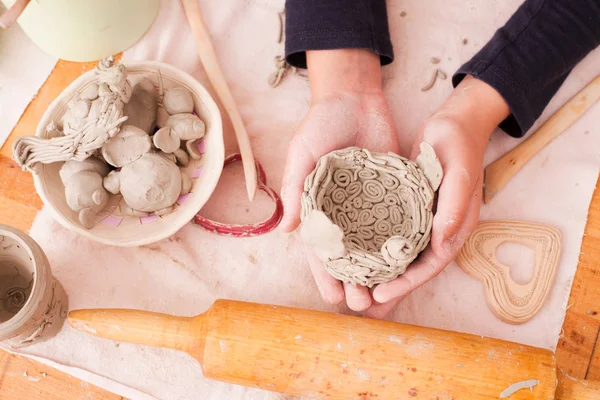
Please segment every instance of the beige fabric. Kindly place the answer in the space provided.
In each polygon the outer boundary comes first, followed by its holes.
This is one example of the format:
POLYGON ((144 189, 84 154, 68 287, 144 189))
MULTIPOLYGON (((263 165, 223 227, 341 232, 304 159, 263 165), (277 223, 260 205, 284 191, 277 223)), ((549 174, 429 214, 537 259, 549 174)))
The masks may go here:
MULTIPOLYGON (((325 310, 348 312, 345 307, 329 307, 320 299, 307 264, 299 237, 274 231, 264 236, 245 239, 217 236, 189 224, 170 239, 154 245, 123 250, 94 243, 62 228, 43 210, 32 229, 32 234, 48 254, 56 276, 68 292, 71 308, 126 307, 185 315, 201 313, 218 297, 325 310)), ((554 286, 545 305, 533 319, 518 327, 499 321, 486 306, 483 286, 453 264, 405 300, 389 318, 401 322, 484 335, 554 349, 559 335, 576 266, 588 207, 598 174, 600 141, 599 127, 600 105, 596 105, 579 121, 531 160, 495 199, 481 210, 482 219, 517 219, 552 224, 563 232, 563 251, 554 286)), ((224 71, 249 132, 257 159, 263 164, 271 184, 279 190, 287 150, 292 134, 310 105, 307 81, 300 77, 288 74, 274 90, 267 81, 273 70, 273 58, 283 52, 283 44, 277 43, 278 13, 283 7, 283 0, 201 0, 201 6, 224 71)), ((440 80, 427 92, 420 91, 436 67, 450 74, 469 59, 510 15, 522 1, 463 0, 389 0, 389 18, 397 60, 384 70, 386 91, 404 149, 408 149, 419 126, 452 90, 449 80, 440 80), (432 55, 443 60, 434 66, 429 62, 432 55)), ((66 328, 52 341, 28 348, 29 352, 64 364, 86 369, 109 379, 95 382, 125 396, 122 385, 132 387, 164 400, 286 399, 278 395, 205 380, 197 363, 184 353, 108 342, 66 328)), ((177 1, 165 0, 156 24, 141 42, 123 55, 126 60, 153 59, 164 60, 187 71, 206 84, 206 77, 198 60, 193 39, 177 1)), ((273 204, 260 194, 252 205, 246 202, 241 168, 236 165, 225 169, 215 194, 202 210, 204 216, 227 222, 249 223, 269 214, 273 204)), ((544 119, 600 72, 600 51, 596 50, 575 69, 540 120, 544 119)), ((488 163, 519 142, 498 131, 485 152, 488 163)), ((228 154, 234 147, 230 123, 224 122, 228 154)), ((510 254, 517 266, 521 253, 510 254)), ((526 276, 526 270, 514 272, 526 276)))

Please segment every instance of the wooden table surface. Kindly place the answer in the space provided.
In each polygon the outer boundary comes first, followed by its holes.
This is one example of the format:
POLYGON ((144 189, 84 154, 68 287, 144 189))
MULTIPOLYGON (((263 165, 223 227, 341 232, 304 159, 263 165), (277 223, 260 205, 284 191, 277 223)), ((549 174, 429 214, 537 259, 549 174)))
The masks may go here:
MULTIPOLYGON (((598 182, 591 203, 578 268, 572 288, 564 326, 564 334, 560 340, 556 353, 558 365, 562 372, 575 379, 600 380, 600 345, 596 346, 600 331, 600 193, 598 182)), ((60 61, 18 123, 8 140, 0 150, 0 223, 10 225, 27 232, 43 204, 35 192, 31 175, 20 170, 10 158, 12 142, 19 136, 35 134, 37 123, 51 101, 74 79, 82 73, 94 67, 95 63, 76 63, 60 61)), ((12 355, 0 350, 0 400, 42 400, 90 398, 97 399, 122 399, 120 397, 32 360, 23 357, 12 355)), ((569 383, 559 393, 577 390, 578 382, 566 379, 569 383)))

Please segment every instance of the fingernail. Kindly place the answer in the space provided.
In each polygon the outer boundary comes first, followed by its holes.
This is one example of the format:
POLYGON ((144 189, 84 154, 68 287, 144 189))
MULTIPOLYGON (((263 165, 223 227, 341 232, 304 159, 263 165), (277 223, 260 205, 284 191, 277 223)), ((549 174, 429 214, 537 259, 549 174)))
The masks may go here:
POLYGON ((380 303, 384 303, 390 300, 385 297, 386 296, 378 295, 380 294, 376 291, 374 291, 373 294, 373 298, 376 302, 382 304, 380 303))
POLYGON ((448 253, 450 254, 453 253, 454 249, 454 243, 456 239, 456 235, 454 235, 450 237, 443 242, 441 247, 448 253))

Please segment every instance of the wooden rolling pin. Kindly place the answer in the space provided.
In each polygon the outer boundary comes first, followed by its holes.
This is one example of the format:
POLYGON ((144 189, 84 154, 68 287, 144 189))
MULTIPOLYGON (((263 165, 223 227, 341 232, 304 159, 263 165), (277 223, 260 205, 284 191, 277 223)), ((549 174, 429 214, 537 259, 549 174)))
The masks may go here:
POLYGON ((600 76, 598 76, 567 102, 536 131, 516 147, 485 168, 484 178, 483 201, 487 204, 533 156, 568 128, 584 114, 594 103, 600 99, 600 76))
POLYGON ((176 349, 187 352, 199 361, 206 378, 247 386, 313 398, 344 399, 470 399, 498 399, 505 390, 517 383, 530 380, 540 381, 530 389, 516 391, 508 399, 587 399, 600 398, 600 391, 583 386, 561 392, 562 397, 556 397, 557 378, 555 358, 550 351, 484 337, 363 318, 275 306, 224 300, 217 300, 206 313, 193 317, 181 317, 136 310, 111 309, 71 311, 68 323, 78 330, 112 340, 176 349), (579 397, 570 397, 573 392, 579 397))

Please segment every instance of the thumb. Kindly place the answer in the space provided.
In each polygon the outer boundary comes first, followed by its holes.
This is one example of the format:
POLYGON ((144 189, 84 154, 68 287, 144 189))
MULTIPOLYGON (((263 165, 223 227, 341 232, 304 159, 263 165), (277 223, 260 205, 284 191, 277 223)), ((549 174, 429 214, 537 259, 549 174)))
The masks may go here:
POLYGON ((282 186, 281 195, 284 207, 284 215, 281 223, 281 227, 284 232, 290 232, 296 229, 300 223, 301 203, 301 198, 306 177, 311 173, 315 166, 315 160, 306 143, 300 135, 296 135, 292 140, 289 147, 283 179, 282 186))
POLYGON ((432 247, 437 254, 454 254, 462 245, 464 238, 458 235, 460 228, 462 227, 471 203, 473 199, 478 200, 480 196, 477 192, 477 188, 481 187, 481 182, 480 177, 474 176, 465 168, 460 166, 448 169, 440 187, 436 214, 433 219, 432 236, 432 247))

